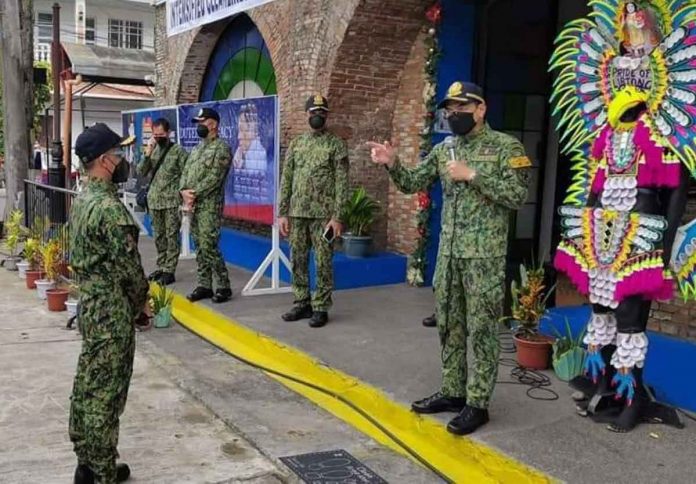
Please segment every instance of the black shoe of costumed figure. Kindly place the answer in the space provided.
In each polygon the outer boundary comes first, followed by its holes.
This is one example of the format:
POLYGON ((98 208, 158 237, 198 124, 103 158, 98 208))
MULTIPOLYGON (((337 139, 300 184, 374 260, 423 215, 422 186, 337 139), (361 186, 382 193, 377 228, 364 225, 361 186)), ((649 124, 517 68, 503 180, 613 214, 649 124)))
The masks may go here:
POLYGON ((439 392, 423 399, 413 402, 411 407, 414 412, 421 414, 431 414, 445 412, 459 412, 466 406, 466 399, 458 397, 448 397, 443 395, 439 392))

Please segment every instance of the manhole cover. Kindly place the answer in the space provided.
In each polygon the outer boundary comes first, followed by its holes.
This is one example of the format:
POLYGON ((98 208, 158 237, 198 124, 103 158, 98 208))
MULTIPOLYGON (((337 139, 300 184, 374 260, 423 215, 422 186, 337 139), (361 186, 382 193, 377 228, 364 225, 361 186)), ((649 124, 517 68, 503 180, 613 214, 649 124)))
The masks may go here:
POLYGON ((378 476, 370 469, 344 450, 312 453, 295 456, 284 457, 280 460, 302 479, 306 484, 389 484, 385 480, 378 476))

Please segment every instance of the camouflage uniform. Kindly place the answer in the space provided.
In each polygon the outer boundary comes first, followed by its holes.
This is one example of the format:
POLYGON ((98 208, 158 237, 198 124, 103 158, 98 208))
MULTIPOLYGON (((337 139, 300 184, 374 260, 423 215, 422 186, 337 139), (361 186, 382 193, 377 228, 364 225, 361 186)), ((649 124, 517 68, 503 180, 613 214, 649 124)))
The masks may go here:
POLYGON ((313 311, 328 311, 332 303, 331 296, 333 288, 333 267, 332 263, 333 247, 322 238, 325 226, 332 217, 338 221, 346 204, 349 193, 348 173, 349 169, 347 146, 344 141, 331 133, 325 131, 321 133, 306 133, 293 140, 288 147, 283 170, 279 211, 280 217, 289 217, 291 226, 290 240, 292 251, 293 290, 296 304, 301 305, 310 303, 309 276, 309 257, 310 247, 314 248, 317 272, 316 291, 311 299, 313 311))
POLYGON ((179 187, 180 190, 193 189, 196 193, 196 197, 191 226, 191 230, 197 252, 196 256, 198 268, 197 274, 198 286, 212 289, 212 276, 215 276, 218 289, 230 289, 230 283, 226 266, 219 248, 219 243, 223 201, 223 186, 229 169, 231 157, 228 145, 220 138, 202 140, 192 151, 184 169, 179 187))
POLYGON ((443 373, 442 394, 448 397, 466 397, 469 405, 479 408, 487 408, 494 387, 498 364, 498 321, 502 314, 509 219, 511 212, 523 204, 527 195, 530 163, 520 142, 513 137, 492 130, 486 125, 481 131, 456 138, 455 159, 466 161, 478 173, 472 182, 453 182, 448 175, 446 167, 451 158, 448 150, 441 142, 420 165, 412 169, 406 169, 398 162, 388 171, 399 189, 407 193, 414 193, 427 187, 439 176, 442 180, 444 197, 440 242, 434 284, 436 299, 437 323, 441 341, 443 373), (474 367, 467 381, 466 337, 471 337, 474 367))
POLYGON ((179 234, 181 222, 181 216, 180 211, 181 199, 178 189, 181 176, 188 154, 179 144, 175 144, 168 149, 164 162, 160 161, 163 150, 159 145, 155 147, 150 156, 145 158, 142 164, 138 166, 138 175, 145 176, 157 169, 156 176, 151 182, 148 194, 148 208, 152 217, 152 222, 157 253, 157 267, 165 272, 174 273, 177 265, 180 248, 179 234), (165 163, 158 168, 160 162, 165 163))
POLYGON ((99 476, 102 484, 115 484, 119 418, 125 407, 132 371, 135 346, 134 322, 144 308, 148 287, 137 246, 139 230, 123 204, 119 201, 115 184, 107 181, 91 179, 73 205, 71 212, 71 264, 80 288, 80 314, 78 322, 83 339, 71 400, 69 432, 79 464, 87 465, 99 476))

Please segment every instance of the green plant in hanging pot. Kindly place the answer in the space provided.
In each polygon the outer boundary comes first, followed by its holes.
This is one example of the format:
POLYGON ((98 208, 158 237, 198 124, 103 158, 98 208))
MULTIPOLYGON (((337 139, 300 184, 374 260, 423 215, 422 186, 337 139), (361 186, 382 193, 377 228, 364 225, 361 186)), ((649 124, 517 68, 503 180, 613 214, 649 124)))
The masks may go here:
POLYGON ((512 308, 512 316, 504 319, 511 322, 511 328, 513 332, 513 337, 517 351, 517 361, 520 366, 531 369, 547 369, 549 365, 549 358, 551 347, 551 340, 539 333, 539 324, 546 310, 546 304, 555 286, 547 290, 544 285, 544 270, 542 265, 529 267, 520 264, 520 281, 513 280, 511 284, 512 308))
POLYGON ((154 326, 157 328, 165 328, 170 326, 172 321, 172 312, 173 292, 165 287, 155 283, 156 289, 152 293, 150 300, 152 311, 154 315, 154 326))
POLYGON ((565 335, 561 335, 554 326, 553 330, 557 338, 552 345, 553 349, 553 367, 556 374, 562 381, 569 381, 581 375, 583 371, 584 360, 586 355, 586 351, 582 343, 585 332, 585 330, 580 331, 577 337, 574 338, 567 317, 565 321, 566 331, 565 335))
POLYGON ((372 243, 372 238, 369 234, 369 228, 374 223, 379 207, 379 203, 368 194, 364 187, 360 187, 355 189, 350 199, 343 212, 342 219, 346 227, 346 233, 342 235, 344 252, 349 256, 354 257, 367 257, 372 243))

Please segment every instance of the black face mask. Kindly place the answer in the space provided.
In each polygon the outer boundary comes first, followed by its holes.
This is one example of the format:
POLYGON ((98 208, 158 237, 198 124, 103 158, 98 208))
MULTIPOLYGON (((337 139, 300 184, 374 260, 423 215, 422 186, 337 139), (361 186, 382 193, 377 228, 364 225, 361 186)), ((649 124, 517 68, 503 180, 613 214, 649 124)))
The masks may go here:
POLYGON ((322 129, 325 125, 326 121, 326 118, 320 115, 314 115, 309 118, 309 123, 312 128, 316 130, 322 129))
POLYGON ((167 137, 160 137, 156 139, 157 144, 161 147, 165 147, 168 144, 169 140, 167 137))
POLYGON ((117 184, 124 183, 128 181, 130 169, 130 166, 126 159, 120 156, 120 161, 112 174, 112 183, 117 184))
POLYGON ((450 129, 454 135, 465 135, 469 133, 475 126, 475 122, 473 117, 473 113, 467 112, 454 112, 447 118, 450 129))
POLYGON ((197 133, 200 138, 206 138, 209 134, 209 130, 207 126, 200 124, 197 127, 197 133))

